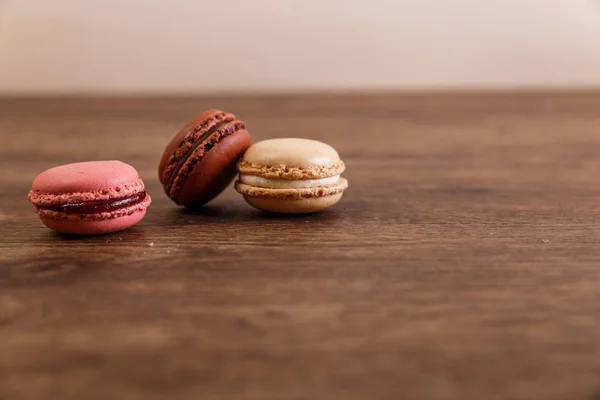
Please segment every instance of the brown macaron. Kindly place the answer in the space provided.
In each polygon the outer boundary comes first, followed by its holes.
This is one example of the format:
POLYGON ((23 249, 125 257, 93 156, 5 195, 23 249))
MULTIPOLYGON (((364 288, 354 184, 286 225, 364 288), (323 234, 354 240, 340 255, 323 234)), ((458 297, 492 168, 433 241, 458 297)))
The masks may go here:
POLYGON ((218 110, 209 110, 202 113, 184 126, 175 136, 167 146, 161 158, 158 171, 160 180, 168 197, 178 204, 188 207, 199 207, 212 200, 225 189, 235 176, 236 172, 235 166, 237 161, 251 144, 251 139, 243 121, 237 119, 236 115, 218 110))

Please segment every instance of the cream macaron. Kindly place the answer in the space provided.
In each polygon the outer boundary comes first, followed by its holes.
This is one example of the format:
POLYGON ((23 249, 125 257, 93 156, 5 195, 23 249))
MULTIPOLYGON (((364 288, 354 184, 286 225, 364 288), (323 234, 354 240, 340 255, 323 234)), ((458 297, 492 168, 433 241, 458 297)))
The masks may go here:
POLYGON ((348 181, 339 175, 345 170, 345 165, 334 148, 320 141, 294 138, 281 138, 258 142, 249 147, 237 164, 239 178, 235 184, 236 189, 250 205, 265 211, 280 213, 307 213, 319 211, 334 205, 339 201, 348 185, 348 181))

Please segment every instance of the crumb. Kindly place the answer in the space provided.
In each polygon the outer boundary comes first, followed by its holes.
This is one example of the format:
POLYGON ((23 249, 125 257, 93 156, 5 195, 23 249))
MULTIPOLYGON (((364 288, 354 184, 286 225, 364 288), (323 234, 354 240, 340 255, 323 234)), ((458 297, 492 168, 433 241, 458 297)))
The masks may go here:
POLYGON ((492 232, 489 233, 490 236, 495 234, 492 232))
POLYGON ((121 241, 122 239, 122 237, 118 237, 118 240, 121 241))
POLYGON ((548 244, 552 243, 551 242, 551 241, 547 239, 543 239, 542 242, 548 244))
POLYGON ((150 247, 153 247, 154 246, 154 242, 152 242, 148 243, 149 248, 150 247))
POLYGON ((308 223, 311 221, 307 220, 303 222, 308 223))
POLYGON ((167 253, 170 253, 170 250, 167 250, 167 253))
POLYGON ((146 255, 146 252, 144 250, 143 255, 146 255))
POLYGON ((188 224, 192 224, 193 222, 194 221, 190 220, 189 219, 188 224))
POLYGON ((108 239, 107 239, 106 240, 105 244, 107 244, 111 241, 108 239))

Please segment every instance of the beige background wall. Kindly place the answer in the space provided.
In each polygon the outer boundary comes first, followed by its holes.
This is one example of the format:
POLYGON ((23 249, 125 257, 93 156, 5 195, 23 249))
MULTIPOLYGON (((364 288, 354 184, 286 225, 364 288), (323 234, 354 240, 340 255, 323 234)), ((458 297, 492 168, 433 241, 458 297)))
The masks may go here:
POLYGON ((430 88, 449 87, 600 86, 600 0, 223 0, 215 1, 149 0, 0 0, 0 92, 63 91, 75 92, 184 91, 329 89, 430 88))

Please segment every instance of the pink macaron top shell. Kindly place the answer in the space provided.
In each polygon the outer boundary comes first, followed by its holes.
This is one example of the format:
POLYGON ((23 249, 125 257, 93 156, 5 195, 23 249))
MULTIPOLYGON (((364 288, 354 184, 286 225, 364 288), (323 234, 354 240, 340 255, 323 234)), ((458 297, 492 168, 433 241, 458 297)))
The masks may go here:
POLYGON ((104 200, 128 197, 144 190, 144 185, 137 171, 131 166, 119 161, 93 161, 64 165, 44 171, 35 178, 29 196, 30 201, 37 206, 47 206, 72 202, 95 200, 104 200))

